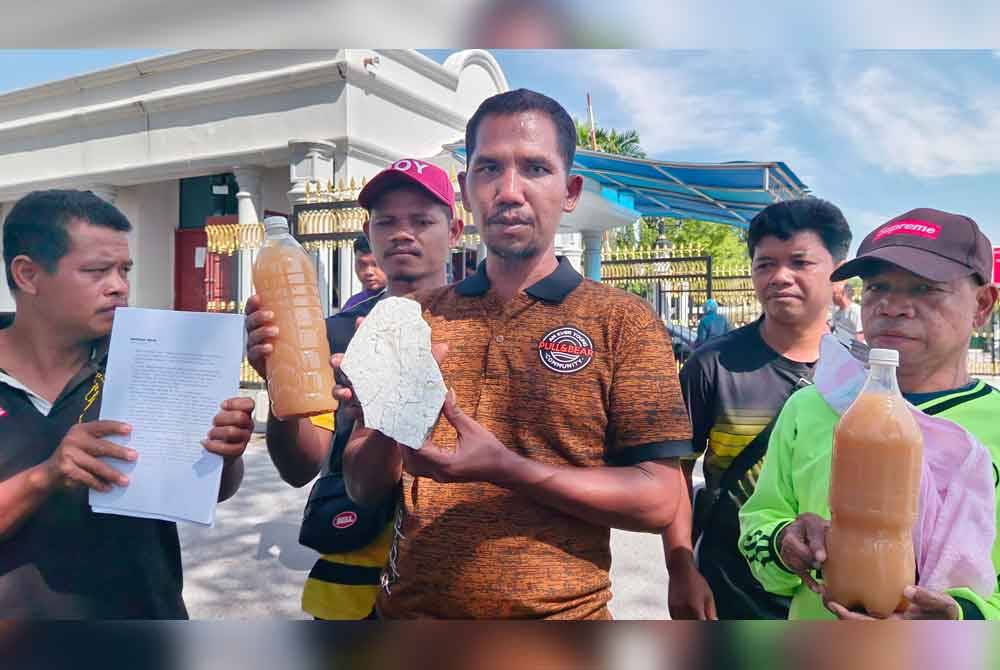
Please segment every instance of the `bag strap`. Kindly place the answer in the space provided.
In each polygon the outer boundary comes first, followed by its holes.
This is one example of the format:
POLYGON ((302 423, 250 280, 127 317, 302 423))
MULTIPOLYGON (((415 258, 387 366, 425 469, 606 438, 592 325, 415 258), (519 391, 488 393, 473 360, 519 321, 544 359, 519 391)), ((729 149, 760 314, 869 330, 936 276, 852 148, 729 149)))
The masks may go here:
MULTIPOLYGON (((745 474, 757 463, 761 460, 766 452, 770 438, 780 414, 780 409, 762 431, 757 434, 754 438, 734 459, 723 475, 719 489, 723 493, 733 491, 745 474)), ((800 377, 790 392, 788 398, 797 391, 810 385, 810 381, 800 377)), ((781 405, 788 400, 787 396, 781 405)))

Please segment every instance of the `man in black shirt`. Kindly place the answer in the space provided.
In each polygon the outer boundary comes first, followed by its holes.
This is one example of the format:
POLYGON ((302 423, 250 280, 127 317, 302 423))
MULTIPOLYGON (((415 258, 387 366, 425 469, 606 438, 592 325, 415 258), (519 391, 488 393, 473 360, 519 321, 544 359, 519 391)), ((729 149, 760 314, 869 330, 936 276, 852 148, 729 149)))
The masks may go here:
MULTIPOLYGON (((760 212, 749 224, 748 239, 754 289, 765 313, 757 321, 717 338, 697 350, 681 371, 681 385, 691 417, 696 455, 704 452, 705 493, 695 502, 695 521, 703 524, 697 564, 713 593, 690 594, 701 586, 696 577, 677 582, 684 593, 670 594, 673 603, 706 602, 712 598, 720 619, 787 618, 787 602, 762 590, 738 549, 738 508, 750 496, 762 463, 760 456, 743 465, 740 455, 771 422, 794 389, 810 382, 822 335, 828 333, 827 314, 832 292, 829 274, 846 259, 852 235, 840 209, 815 197, 772 204, 760 212)), ((693 556, 682 548, 689 529, 673 527, 664 532, 664 546, 673 572, 689 576, 694 568, 693 556)), ((686 462, 685 471, 690 488, 694 460, 686 462)), ((699 615, 688 606, 687 616, 699 615)), ((759 442, 766 446, 765 434, 759 442)))
MULTIPOLYGON (((6 278, 16 300, 16 314, 0 316, 0 618, 185 618, 179 541, 174 523, 94 513, 88 505, 88 489, 106 491, 129 482, 113 463, 136 460, 137 454, 104 438, 129 434, 126 424, 98 419, 109 337, 116 308, 127 305, 129 289, 128 273, 132 266, 127 235, 132 226, 117 209, 86 191, 44 191, 31 193, 16 204, 4 222, 3 235, 6 278)), ((205 448, 225 458, 219 500, 235 494, 243 475, 242 454, 251 435, 253 402, 245 397, 226 400, 207 433, 205 448)))

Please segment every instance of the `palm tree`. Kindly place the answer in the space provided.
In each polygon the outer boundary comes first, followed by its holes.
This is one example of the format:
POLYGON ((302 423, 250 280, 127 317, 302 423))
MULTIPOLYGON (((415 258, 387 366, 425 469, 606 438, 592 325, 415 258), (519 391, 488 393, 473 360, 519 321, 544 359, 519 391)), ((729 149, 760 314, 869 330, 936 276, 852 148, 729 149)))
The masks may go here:
MULTIPOLYGON (((602 152, 636 158, 645 158, 646 154, 641 146, 638 132, 633 129, 622 131, 597 127, 595 133, 597 149, 602 152)), ((578 146, 591 149, 590 125, 576 119, 578 138, 578 146)))

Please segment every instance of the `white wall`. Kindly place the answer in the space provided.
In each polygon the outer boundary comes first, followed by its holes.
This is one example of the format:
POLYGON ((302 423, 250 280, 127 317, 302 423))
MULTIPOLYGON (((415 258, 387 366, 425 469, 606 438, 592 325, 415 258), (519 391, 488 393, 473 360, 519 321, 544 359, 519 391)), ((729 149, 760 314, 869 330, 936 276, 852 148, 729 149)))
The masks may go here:
POLYGON ((131 252, 135 264, 132 275, 130 305, 138 307, 172 309, 174 304, 174 235, 179 219, 179 182, 174 180, 121 188, 115 204, 123 212, 133 225, 130 241, 131 252))
POLYGON ((290 172, 288 165, 274 168, 267 168, 262 170, 261 183, 262 198, 261 209, 257 215, 263 218, 264 211, 269 209, 291 215, 291 206, 288 200, 287 194, 291 187, 289 176, 290 172))

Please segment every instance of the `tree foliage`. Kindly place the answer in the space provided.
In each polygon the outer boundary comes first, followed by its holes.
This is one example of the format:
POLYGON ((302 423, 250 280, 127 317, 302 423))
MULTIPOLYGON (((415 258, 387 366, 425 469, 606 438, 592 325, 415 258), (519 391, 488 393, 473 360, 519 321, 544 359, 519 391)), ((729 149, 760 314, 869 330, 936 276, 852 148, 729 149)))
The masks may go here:
MULTIPOLYGON (((715 263, 739 263, 747 261, 746 241, 743 232, 731 226, 688 219, 682 220, 668 218, 644 217, 638 225, 618 229, 615 233, 618 245, 651 248, 656 245, 662 232, 664 238, 672 246, 695 247, 712 256, 715 263)), ((594 129, 598 150, 611 154, 644 159, 647 155, 642 148, 639 134, 635 129, 621 130, 598 127, 594 129)), ((579 147, 591 148, 590 127, 588 123, 576 120, 579 147)))
MULTIPOLYGON (((621 130, 598 127, 594 130, 598 150, 606 153, 636 158, 645 158, 646 154, 641 145, 638 132, 634 130, 621 130)), ((592 147, 589 124, 576 119, 576 124, 578 136, 578 146, 588 149, 592 147)))
POLYGON ((658 245, 662 229, 663 238, 672 247, 694 247, 713 257, 713 262, 727 264, 748 262, 745 233, 737 228, 723 224, 684 219, 644 217, 638 224, 638 237, 635 225, 616 230, 617 244, 621 246, 650 248, 658 245))

